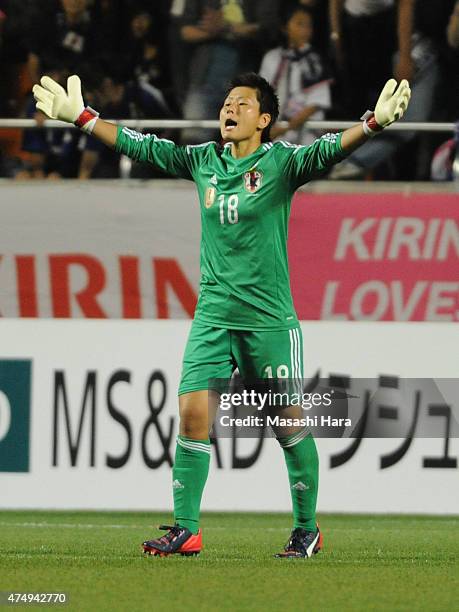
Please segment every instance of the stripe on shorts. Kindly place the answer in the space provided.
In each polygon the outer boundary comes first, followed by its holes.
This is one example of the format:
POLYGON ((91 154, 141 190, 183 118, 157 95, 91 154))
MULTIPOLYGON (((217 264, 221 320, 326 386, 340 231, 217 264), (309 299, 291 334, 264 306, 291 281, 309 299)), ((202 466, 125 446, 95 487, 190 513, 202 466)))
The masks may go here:
POLYGON ((289 330, 290 340, 291 366, 291 378, 294 382, 294 392, 300 394, 302 393, 302 379, 301 372, 302 374, 301 355, 301 341, 298 328, 289 330))

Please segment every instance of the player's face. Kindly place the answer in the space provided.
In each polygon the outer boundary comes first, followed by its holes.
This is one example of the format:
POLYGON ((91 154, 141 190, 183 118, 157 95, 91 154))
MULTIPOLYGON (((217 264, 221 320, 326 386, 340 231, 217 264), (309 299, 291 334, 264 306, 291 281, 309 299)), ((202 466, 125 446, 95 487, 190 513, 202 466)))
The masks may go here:
POLYGON ((255 90, 249 87, 235 87, 229 94, 225 100, 220 112, 220 126, 222 138, 227 141, 232 142, 238 142, 252 138, 257 133, 261 135, 263 129, 269 124, 270 116, 268 113, 260 113, 260 107, 255 90))

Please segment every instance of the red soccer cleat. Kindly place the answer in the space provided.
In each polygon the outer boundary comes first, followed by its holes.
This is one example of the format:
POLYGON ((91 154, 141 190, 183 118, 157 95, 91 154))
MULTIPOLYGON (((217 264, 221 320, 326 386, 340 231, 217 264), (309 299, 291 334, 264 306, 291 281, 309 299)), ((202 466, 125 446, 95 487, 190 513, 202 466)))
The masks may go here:
POLYGON ((200 528, 197 534, 192 534, 190 530, 184 527, 177 525, 172 526, 164 525, 159 525, 159 529, 168 531, 169 532, 160 538, 143 542, 143 550, 145 554, 164 557, 173 554, 178 554, 185 556, 199 555, 202 548, 202 532, 200 528))

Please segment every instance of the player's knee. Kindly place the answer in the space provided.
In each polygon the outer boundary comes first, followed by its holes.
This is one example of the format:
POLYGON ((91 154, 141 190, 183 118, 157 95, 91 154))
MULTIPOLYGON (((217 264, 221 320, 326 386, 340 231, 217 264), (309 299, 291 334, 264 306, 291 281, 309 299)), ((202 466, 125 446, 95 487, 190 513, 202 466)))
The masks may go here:
POLYGON ((208 438, 208 429, 204 425, 204 427, 199 424, 191 422, 185 422, 181 421, 180 428, 180 435, 189 438, 197 440, 204 440, 208 438))
POLYGON ((180 434, 186 437, 198 439, 203 439, 208 437, 208 425, 209 423, 207 402, 197 401, 192 401, 201 398, 194 398, 180 397, 180 434))
POLYGON ((180 432, 183 436, 196 439, 204 439, 208 437, 208 423, 207 414, 205 418, 191 409, 181 413, 180 418, 180 432))

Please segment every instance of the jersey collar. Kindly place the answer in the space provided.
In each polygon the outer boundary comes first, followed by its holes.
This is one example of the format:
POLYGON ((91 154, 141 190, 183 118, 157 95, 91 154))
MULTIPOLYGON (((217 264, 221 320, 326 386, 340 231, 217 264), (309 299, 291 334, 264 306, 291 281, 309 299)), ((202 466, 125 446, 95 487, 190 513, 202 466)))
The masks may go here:
POLYGON ((269 143, 265 142, 260 145, 254 152, 247 156, 240 158, 234 158, 231 153, 231 143, 225 143, 222 156, 225 160, 228 165, 237 166, 246 165, 247 162, 251 163, 261 155, 271 148, 272 143, 270 141, 269 143))

